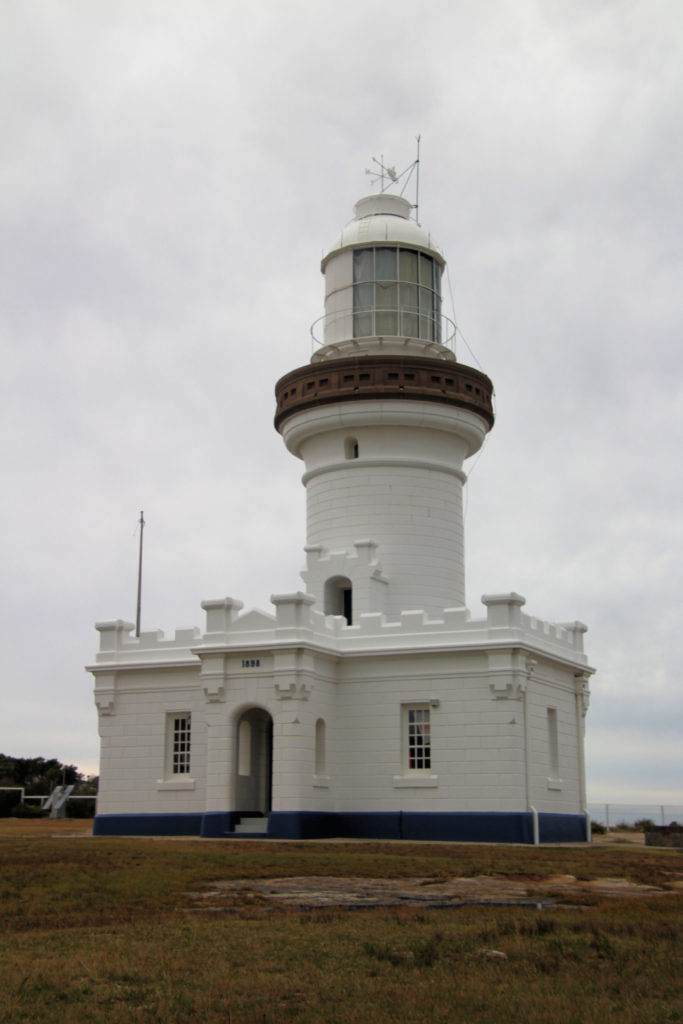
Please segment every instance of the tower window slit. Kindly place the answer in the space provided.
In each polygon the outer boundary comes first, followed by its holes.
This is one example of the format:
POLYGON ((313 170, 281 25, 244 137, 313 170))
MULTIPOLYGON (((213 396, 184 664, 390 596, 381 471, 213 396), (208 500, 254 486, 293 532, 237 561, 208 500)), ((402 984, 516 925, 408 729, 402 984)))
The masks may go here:
POLYGON ((354 437, 349 437, 345 439, 344 446, 344 452, 346 460, 357 459, 359 455, 359 447, 357 439, 354 437))

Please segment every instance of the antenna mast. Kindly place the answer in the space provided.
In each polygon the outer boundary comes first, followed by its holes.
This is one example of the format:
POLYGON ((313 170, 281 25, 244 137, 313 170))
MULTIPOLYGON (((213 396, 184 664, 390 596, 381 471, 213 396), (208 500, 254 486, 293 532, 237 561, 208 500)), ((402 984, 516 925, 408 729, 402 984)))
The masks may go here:
POLYGON ((141 605, 142 568, 143 540, 143 533, 145 524, 143 511, 141 511, 139 522, 140 531, 139 544, 138 569, 137 590, 136 625, 135 637, 140 637, 141 605))
POLYGON ((395 168, 385 165, 383 153, 379 161, 375 156, 371 159, 378 169, 370 168, 365 171, 373 180, 373 184, 380 183, 380 192, 383 193, 393 186, 401 186, 399 193, 402 197, 414 171, 416 176, 415 181, 416 198, 413 207, 415 211, 415 218, 419 223, 419 172, 421 135, 416 136, 417 144, 417 152, 416 159, 398 174, 395 168), (401 179, 404 179, 402 186, 401 179))
POLYGON ((419 224, 419 181, 420 159, 420 149, 421 135, 416 136, 417 146, 417 151, 415 164, 416 176, 416 189, 415 212, 415 219, 419 224))

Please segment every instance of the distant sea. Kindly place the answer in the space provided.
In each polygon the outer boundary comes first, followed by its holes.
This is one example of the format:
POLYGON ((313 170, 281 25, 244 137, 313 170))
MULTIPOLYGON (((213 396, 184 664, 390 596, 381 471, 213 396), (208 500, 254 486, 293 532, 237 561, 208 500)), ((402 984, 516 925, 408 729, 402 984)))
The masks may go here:
POLYGON ((658 805, 654 804, 588 803, 588 810, 593 821, 612 827, 622 823, 632 826, 637 820, 648 819, 653 821, 655 825, 667 825, 674 821, 683 824, 683 804, 672 804, 658 805))

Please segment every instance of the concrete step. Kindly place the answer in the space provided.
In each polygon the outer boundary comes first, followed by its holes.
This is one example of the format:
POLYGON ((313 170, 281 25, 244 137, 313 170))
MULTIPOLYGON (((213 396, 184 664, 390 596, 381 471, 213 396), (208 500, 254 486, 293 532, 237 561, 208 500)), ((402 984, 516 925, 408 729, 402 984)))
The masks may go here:
POLYGON ((235 826, 234 831, 237 834, 247 833, 254 834, 252 833, 266 834, 268 826, 268 817, 242 817, 240 823, 235 826))

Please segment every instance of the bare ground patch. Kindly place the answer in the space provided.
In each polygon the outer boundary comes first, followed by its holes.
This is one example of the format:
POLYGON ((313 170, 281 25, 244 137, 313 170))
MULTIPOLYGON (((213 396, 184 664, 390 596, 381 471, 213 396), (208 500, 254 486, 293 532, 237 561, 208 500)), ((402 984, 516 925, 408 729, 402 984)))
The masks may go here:
POLYGON ((331 907, 451 907, 480 904, 521 906, 565 904, 574 898, 579 901, 587 896, 643 898, 671 893, 672 889, 636 883, 623 878, 603 878, 581 881, 571 874, 545 876, 485 876, 442 878, 373 878, 320 876, 218 881, 201 892, 189 893, 189 909, 204 911, 226 911, 251 905, 264 911, 278 907, 318 908, 331 907))

